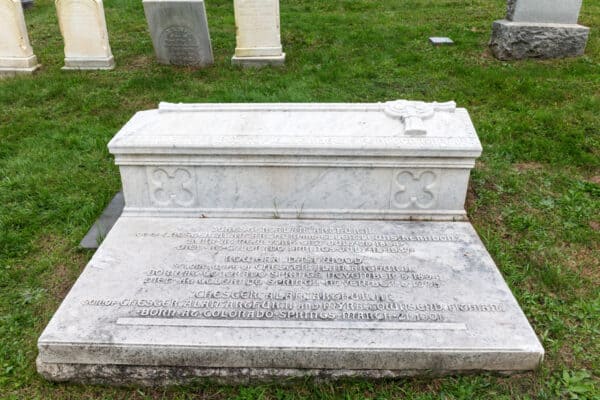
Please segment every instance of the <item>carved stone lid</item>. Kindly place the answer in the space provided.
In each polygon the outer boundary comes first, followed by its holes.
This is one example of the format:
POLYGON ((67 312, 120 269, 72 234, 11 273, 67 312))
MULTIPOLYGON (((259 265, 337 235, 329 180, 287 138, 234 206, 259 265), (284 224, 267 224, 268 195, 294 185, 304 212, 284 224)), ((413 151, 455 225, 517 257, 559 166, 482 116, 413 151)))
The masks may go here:
POLYGON ((310 156, 316 155, 347 156, 464 157, 479 157, 482 149, 469 115, 465 109, 455 107, 455 103, 430 103, 399 100, 383 103, 304 103, 232 104, 181 104, 161 103, 159 109, 138 112, 108 144, 112 154, 218 154, 287 155, 310 156))

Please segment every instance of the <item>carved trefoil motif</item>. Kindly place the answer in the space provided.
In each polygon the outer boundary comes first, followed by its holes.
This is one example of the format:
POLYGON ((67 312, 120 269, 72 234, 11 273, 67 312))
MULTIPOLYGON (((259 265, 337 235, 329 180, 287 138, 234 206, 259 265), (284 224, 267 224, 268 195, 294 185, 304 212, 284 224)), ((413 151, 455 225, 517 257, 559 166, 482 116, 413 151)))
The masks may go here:
POLYGON ((158 168, 150 168, 148 172, 149 178, 149 183, 150 195, 153 203, 162 206, 189 206, 193 204, 195 199, 193 174, 189 169, 181 167, 162 167, 158 168))
POLYGON ((436 173, 430 170, 418 171, 403 170, 394 172, 393 179, 391 197, 391 204, 393 208, 398 208, 402 209, 409 208, 428 209, 433 207, 436 203, 437 199, 437 182, 438 178, 436 173))

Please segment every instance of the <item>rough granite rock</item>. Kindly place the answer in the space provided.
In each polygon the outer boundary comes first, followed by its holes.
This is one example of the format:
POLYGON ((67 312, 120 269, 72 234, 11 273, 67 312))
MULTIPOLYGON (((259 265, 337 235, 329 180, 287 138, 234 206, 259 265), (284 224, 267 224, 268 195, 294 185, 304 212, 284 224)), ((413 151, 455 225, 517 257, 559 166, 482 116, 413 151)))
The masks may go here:
POLYGON ((494 56, 501 60, 514 60, 530 58, 540 58, 544 59, 582 56, 584 53, 589 33, 589 28, 580 25, 570 24, 548 24, 513 22, 505 20, 500 20, 493 23, 491 39, 489 45, 494 56))

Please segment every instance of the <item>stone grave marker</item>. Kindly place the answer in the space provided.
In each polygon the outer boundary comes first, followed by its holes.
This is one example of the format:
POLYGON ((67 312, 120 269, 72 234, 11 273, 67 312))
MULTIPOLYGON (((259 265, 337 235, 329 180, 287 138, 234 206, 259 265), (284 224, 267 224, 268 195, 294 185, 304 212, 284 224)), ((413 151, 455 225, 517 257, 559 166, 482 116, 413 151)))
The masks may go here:
POLYGON ((577 24, 582 1, 578 0, 508 0, 506 19, 493 22, 490 47, 495 57, 502 60, 533 58, 558 58, 579 56, 584 54, 590 28, 577 24))
POLYGON ((158 62, 164 64, 168 64, 184 66, 208 66, 214 63, 205 5, 203 0, 144 0, 143 5, 158 62))
POLYGON ((429 37, 429 41, 432 45, 437 46, 446 46, 453 45, 455 44, 453 40, 451 38, 447 37, 429 37))
POLYGON ((102 0, 55 0, 60 28, 64 40, 65 64, 62 70, 109 70, 114 68, 115 64, 109 42, 102 0))
POLYGON ((280 32, 279 0, 234 0, 234 7, 236 26, 236 44, 235 54, 232 59, 233 65, 249 66, 254 67, 268 65, 283 65, 285 61, 285 55, 282 51, 280 32))
POLYGON ((30 44, 22 6, 20 0, 0 0, 0 33, 0 77, 7 76, 13 76, 17 74, 28 74, 32 73, 39 68, 39 64, 30 44))
POLYGON ((466 110, 449 103, 398 101, 370 104, 163 104, 156 110, 138 112, 108 144, 122 175, 125 209, 39 339, 38 371, 50 380, 149 385, 185 383, 202 376, 237 382, 285 377, 382 377, 486 371, 517 372, 538 368, 544 349, 472 226, 465 219, 464 204, 470 171, 482 148, 466 110))

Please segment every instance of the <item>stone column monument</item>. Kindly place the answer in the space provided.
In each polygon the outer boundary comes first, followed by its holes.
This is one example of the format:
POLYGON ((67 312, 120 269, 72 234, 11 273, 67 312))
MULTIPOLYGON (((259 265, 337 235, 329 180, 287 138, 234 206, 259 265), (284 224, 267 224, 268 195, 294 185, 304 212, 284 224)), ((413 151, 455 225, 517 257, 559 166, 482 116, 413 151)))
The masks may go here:
POLYGON ((102 0, 56 0, 55 2, 61 31, 65 44, 65 63, 64 70, 82 70, 113 69, 115 64, 110 48, 102 0))
POLYGON ((589 34, 589 28, 578 24, 578 17, 583 0, 508 0, 506 19, 495 21, 493 25, 490 47, 495 57, 502 60, 533 58, 556 58, 571 57, 583 55, 589 34))
POLYGON ((31 73, 40 67, 30 45, 22 7, 20 0, 0 0, 0 77, 31 73))
POLYGON ((236 27, 236 35, 237 45, 231 62, 235 65, 247 66, 284 65, 285 55, 282 50, 280 31, 279 0, 234 0, 234 4, 236 27))

